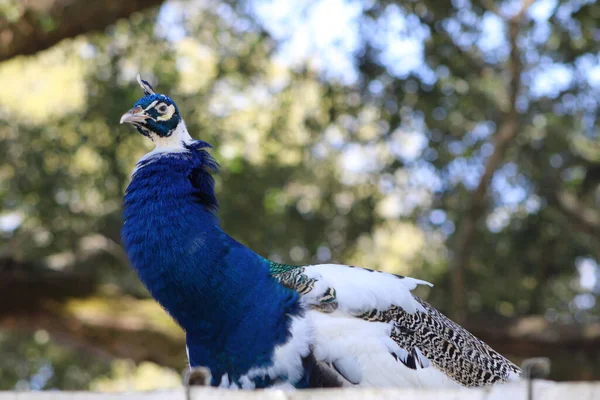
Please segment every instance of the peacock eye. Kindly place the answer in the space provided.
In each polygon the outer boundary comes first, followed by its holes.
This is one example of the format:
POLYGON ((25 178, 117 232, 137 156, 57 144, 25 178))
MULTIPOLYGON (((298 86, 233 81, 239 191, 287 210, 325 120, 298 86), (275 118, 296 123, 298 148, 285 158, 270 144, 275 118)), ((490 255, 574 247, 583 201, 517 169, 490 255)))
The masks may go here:
POLYGON ((160 113, 166 113, 167 109, 167 106, 165 104, 161 104, 157 109, 160 113))

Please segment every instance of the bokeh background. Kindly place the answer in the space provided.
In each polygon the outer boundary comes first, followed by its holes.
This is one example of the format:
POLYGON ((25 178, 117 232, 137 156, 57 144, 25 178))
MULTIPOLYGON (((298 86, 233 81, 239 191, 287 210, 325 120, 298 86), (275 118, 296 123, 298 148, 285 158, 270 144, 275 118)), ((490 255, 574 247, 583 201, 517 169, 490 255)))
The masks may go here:
POLYGON ((74 389, 117 390, 177 386, 186 361, 182 333, 148 294, 129 268, 119 240, 122 197, 135 161, 152 147, 149 141, 117 121, 142 93, 135 80, 137 72, 177 102, 193 136, 210 142, 223 169, 217 178, 223 228, 263 256, 290 263, 341 262, 418 277, 437 285, 419 294, 516 362, 532 356, 549 356, 553 361, 551 378, 561 380, 600 380, 600 208, 600 141, 597 122, 600 99, 600 4, 587 0, 454 0, 450 1, 332 0, 187 0, 3 0, 0 11, 0 389, 74 389))

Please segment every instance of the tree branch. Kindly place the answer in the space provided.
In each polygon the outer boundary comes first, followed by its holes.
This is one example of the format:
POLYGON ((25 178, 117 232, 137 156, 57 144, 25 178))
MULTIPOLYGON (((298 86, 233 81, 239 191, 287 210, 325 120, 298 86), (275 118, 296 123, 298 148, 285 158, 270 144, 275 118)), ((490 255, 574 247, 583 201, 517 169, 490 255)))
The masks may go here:
POLYGON ((524 15, 528 9, 533 3, 536 0, 524 0, 521 8, 518 13, 514 15, 510 20, 519 23, 524 17, 524 15))
POLYGON ((21 262, 8 257, 1 257, 0 262, 0 291, 3 300, 0 304, 0 316, 17 310, 26 311, 35 310, 39 308, 43 302, 48 301, 60 302, 70 298, 79 298, 88 296, 94 291, 96 283, 94 277, 77 271, 57 271, 29 262, 21 262))
POLYGON ((501 353, 509 356, 513 362, 520 363, 526 358, 543 356, 552 358, 551 380, 594 380, 600 373, 600 367, 597 362, 600 345, 600 323, 550 322, 540 315, 511 319, 503 319, 491 320, 487 318, 476 319, 469 318, 465 326, 475 335, 501 353), (577 360, 578 368, 573 368, 573 360, 577 360))
POLYGON ((576 196, 564 190, 560 190, 552 193, 552 199, 561 211, 577 223, 582 230, 589 234, 600 237, 600 213, 595 209, 586 206, 579 201, 576 196))
POLYGON ((10 21, 5 17, 0 17, 0 62, 18 55, 29 55, 48 48, 62 40, 85 33, 103 29, 121 18, 125 18, 138 11, 161 3, 165 0, 97 0, 93 1, 81 0, 23 0, 20 5, 23 10, 21 15, 16 21, 10 21))
POLYGON ((521 76, 522 70, 521 53, 517 43, 521 20, 527 8, 531 4, 531 0, 526 0, 518 14, 509 20, 509 41, 511 48, 508 64, 508 85, 507 89, 509 101, 509 108, 499 125, 498 133, 493 137, 494 151, 487 161, 484 172, 476 189, 472 194, 466 208, 466 213, 463 217, 456 235, 454 254, 450 264, 452 308, 452 317, 459 322, 465 320, 467 308, 466 295, 465 272, 468 268, 469 260, 476 232, 476 227, 485 209, 485 198, 492 178, 502 161, 511 142, 517 134, 519 129, 519 116, 516 106, 517 98, 521 88, 521 76))
POLYGON ((143 325, 137 326, 124 317, 114 317, 110 324, 103 320, 99 323, 80 320, 71 316, 65 316, 53 312, 39 311, 33 314, 7 315, 0 317, 0 331, 27 334, 33 334, 40 329, 46 330, 54 342, 95 356, 101 359, 126 358, 136 362, 149 361, 178 370, 182 370, 186 366, 185 343, 183 336, 176 337, 143 325))

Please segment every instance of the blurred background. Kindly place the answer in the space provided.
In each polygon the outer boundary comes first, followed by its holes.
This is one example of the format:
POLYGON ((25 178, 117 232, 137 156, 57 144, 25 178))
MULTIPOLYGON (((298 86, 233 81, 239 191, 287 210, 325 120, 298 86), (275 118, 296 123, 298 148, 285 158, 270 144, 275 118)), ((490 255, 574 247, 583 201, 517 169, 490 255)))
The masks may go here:
POLYGON ((129 267, 120 243, 122 197, 136 160, 153 147, 149 141, 118 120, 142 94, 135 80, 137 72, 177 102, 193 137, 210 142, 223 169, 217 178, 222 224, 230 234, 264 256, 289 263, 347 263, 418 277, 437 285, 418 293, 517 363, 532 355, 552 358, 552 380, 600 380, 600 141, 597 122, 600 99, 600 4, 587 0, 468 0, 436 1, 311 0, 294 2, 269 0, 96 0, 3 0, 0 11, 0 390, 78 389, 119 390, 177 386, 186 361, 183 334, 149 296, 129 267))

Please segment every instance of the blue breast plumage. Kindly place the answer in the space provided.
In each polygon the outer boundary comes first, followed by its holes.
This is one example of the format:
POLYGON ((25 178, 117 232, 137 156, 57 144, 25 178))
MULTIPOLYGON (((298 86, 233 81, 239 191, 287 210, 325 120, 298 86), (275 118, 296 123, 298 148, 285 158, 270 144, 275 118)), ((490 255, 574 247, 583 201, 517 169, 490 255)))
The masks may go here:
POLYGON ((223 232, 214 213, 217 207, 210 170, 216 170, 216 163, 206 151, 207 143, 195 142, 187 145, 187 151, 157 154, 140 161, 125 195, 122 237, 126 251, 134 268, 151 293, 185 330, 191 366, 208 366, 217 382, 225 373, 232 382, 253 367, 267 367, 271 364, 274 348, 288 340, 290 317, 300 313, 299 294, 282 286, 270 275, 268 262, 234 240, 223 232))

